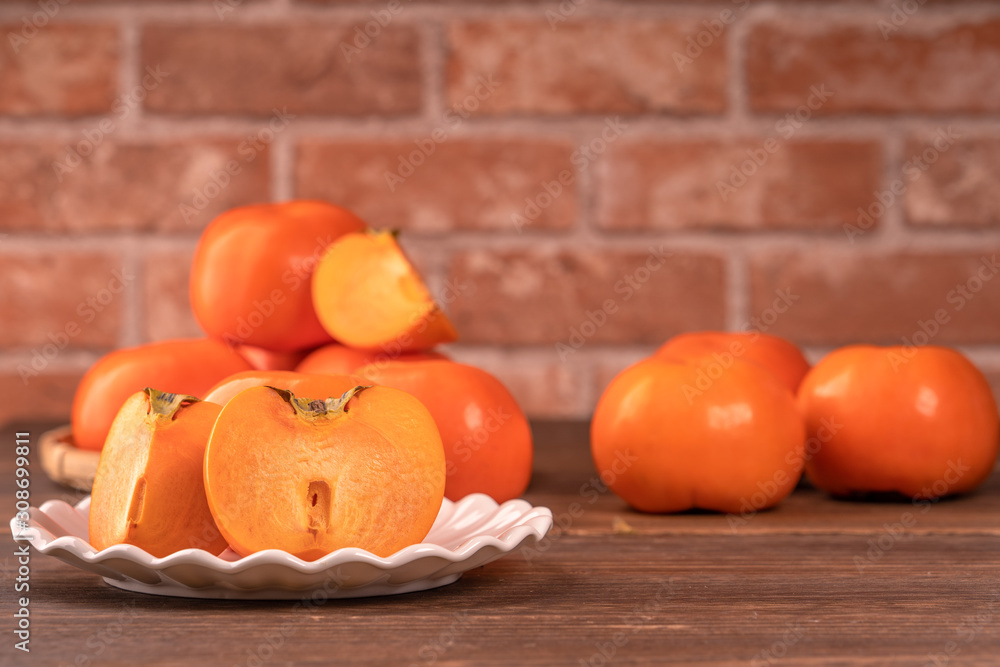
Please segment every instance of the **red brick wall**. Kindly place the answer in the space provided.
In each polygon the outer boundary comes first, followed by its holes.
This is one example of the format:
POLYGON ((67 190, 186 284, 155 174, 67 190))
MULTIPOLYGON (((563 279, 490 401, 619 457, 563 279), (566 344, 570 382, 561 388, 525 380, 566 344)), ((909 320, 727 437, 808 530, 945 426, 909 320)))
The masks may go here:
POLYGON ((89 363, 114 346, 197 333, 185 295, 188 263, 200 229, 218 212, 237 204, 302 196, 326 198, 355 209, 375 226, 396 227, 465 338, 453 354, 501 375, 535 416, 586 416, 610 376, 676 332, 700 328, 739 328, 749 321, 805 345, 813 359, 839 344, 861 341, 894 342, 932 328, 932 342, 958 346, 1000 382, 1000 280, 987 262, 1000 250, 1000 8, 988 2, 635 1, 479 2, 247 0, 132 2, 50 0, 0 5, 0 417, 65 419, 76 380, 89 363), (18 370, 34 363, 40 374, 24 383, 18 370))

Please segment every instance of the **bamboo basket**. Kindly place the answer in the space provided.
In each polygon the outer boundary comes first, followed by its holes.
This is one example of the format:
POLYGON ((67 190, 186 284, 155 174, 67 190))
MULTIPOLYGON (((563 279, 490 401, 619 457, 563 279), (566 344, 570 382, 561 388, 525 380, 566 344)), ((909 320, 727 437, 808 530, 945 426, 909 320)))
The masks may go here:
POLYGON ((99 452, 78 449, 73 443, 70 426, 66 425, 43 433, 39 440, 39 449, 42 468, 51 479, 58 483, 81 491, 90 492, 97 469, 100 456, 99 452))

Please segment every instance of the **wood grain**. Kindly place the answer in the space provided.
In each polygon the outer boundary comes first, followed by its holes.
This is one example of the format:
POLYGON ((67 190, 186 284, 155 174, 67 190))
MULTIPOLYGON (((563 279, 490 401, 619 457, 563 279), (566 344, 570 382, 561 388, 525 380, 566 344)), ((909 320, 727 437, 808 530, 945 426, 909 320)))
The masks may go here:
MULTIPOLYGON (((579 502, 583 509, 534 551, 515 555, 466 574, 457 584, 433 591, 388 598, 335 601, 307 609, 288 602, 197 601, 131 594, 106 586, 100 579, 33 552, 31 563, 31 657, 13 650, 10 630, 4 628, 0 664, 316 665, 646 665, 651 664, 922 665, 937 659, 942 665, 995 664, 1000 660, 1000 486, 997 476, 976 496, 932 505, 913 527, 894 535, 883 524, 898 521, 908 504, 839 502, 803 487, 775 511, 759 514, 734 531, 723 515, 651 516, 631 512, 611 494, 581 494, 580 489, 593 476, 584 424, 536 423, 538 450, 535 478, 527 498, 550 505, 557 517, 579 502)), ((4 623, 10 623, 15 568, 9 555, 1 556, 4 623)), ((32 478, 33 502, 74 495, 37 476, 32 478)), ((13 506, 12 455, 0 460, 0 483, 6 508, 13 506)), ((13 428, 0 433, 13 446, 13 428)))

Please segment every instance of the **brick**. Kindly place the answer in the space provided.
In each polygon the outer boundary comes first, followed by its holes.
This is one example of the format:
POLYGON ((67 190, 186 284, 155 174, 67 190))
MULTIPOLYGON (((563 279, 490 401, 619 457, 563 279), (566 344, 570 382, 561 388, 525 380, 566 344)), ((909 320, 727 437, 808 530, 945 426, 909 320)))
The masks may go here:
POLYGON ((42 349, 44 345, 53 344, 60 350, 91 347, 104 348, 116 345, 122 318, 124 295, 134 278, 123 267, 120 257, 99 252, 48 251, 4 252, 0 257, 0 321, 5 323, 0 329, 0 346, 42 349))
POLYGON ((165 69, 170 75, 147 97, 147 109, 167 113, 236 113, 270 115, 275 108, 286 109, 289 114, 334 114, 352 116, 371 114, 401 114, 417 112, 421 104, 421 81, 418 33, 411 27, 390 24, 382 29, 367 47, 345 56, 344 48, 352 47, 360 25, 353 24, 274 26, 150 26, 144 31, 142 54, 144 65, 165 69))
MULTIPOLYGON (((682 330, 722 327, 724 306, 724 263, 714 256, 673 253, 665 258, 662 253, 671 251, 657 244, 654 251, 545 250, 469 251, 455 256, 450 278, 454 284, 468 287, 448 308, 463 342, 520 345, 561 343, 576 350, 589 343, 659 343, 682 330)), ((565 359, 573 355, 561 348, 565 359)))
POLYGON ((143 260, 142 281, 143 334, 146 341, 156 341, 175 338, 200 337, 204 336, 193 315, 190 304, 189 287, 190 270, 194 248, 178 250, 158 250, 147 253, 143 260))
MULTIPOLYGON (((297 177, 298 196, 328 199, 354 210, 375 227, 395 227, 418 232, 437 232, 460 229, 500 230, 563 229, 573 226, 576 216, 575 171, 570 161, 571 145, 553 142, 521 140, 435 143, 430 134, 413 140, 370 143, 305 143, 298 148, 297 177)), ((445 126, 437 136, 448 137, 445 126)))
POLYGON ((706 29, 697 18, 668 20, 617 21, 575 20, 550 25, 547 20, 494 20, 487 22, 453 22, 447 30, 451 51, 447 66, 447 97, 450 104, 480 115, 603 113, 719 113, 726 107, 726 51, 724 35, 714 39, 699 57, 680 71, 674 60, 674 53, 683 55, 687 39, 706 29), (482 82, 494 81, 492 93, 482 82))
POLYGON ((479 367, 497 377, 508 389, 529 418, 585 418, 588 414, 583 388, 587 385, 581 366, 570 361, 562 363, 545 353, 544 358, 535 353, 503 352, 487 349, 457 346, 448 350, 448 354, 456 361, 479 367))
POLYGON ((764 23, 753 28, 747 42, 746 76, 750 107, 758 111, 789 111, 807 102, 812 85, 826 85, 834 94, 813 113, 832 114, 847 112, 889 113, 990 112, 1000 111, 1000 80, 995 63, 1000 56, 1000 20, 939 24, 914 17, 884 39, 877 22, 846 24, 804 19, 764 23))
POLYGON ((934 141, 911 138, 906 145, 905 160, 917 169, 928 165, 919 175, 908 188, 905 197, 906 218, 911 224, 921 226, 947 226, 992 227, 1000 226, 1000 192, 997 188, 995 175, 1000 172, 1000 138, 977 138, 961 139, 948 148, 943 135, 935 148, 934 141))
MULTIPOLYGON (((36 376, 26 376, 27 382, 17 370, 0 373, 0 427, 7 429, 7 425, 44 421, 56 425, 69 423, 73 398, 84 370, 75 371, 44 372, 36 376)), ((37 443, 42 431, 32 432, 33 444, 37 443)), ((30 360, 26 359, 14 366, 29 366, 30 360)))
POLYGON ((766 252, 751 259, 751 312, 765 324, 769 333, 787 337, 800 344, 900 343, 903 337, 912 340, 922 326, 941 312, 943 321, 929 341, 934 344, 993 343, 1000 341, 1000 280, 995 263, 1000 255, 993 247, 974 253, 905 253, 885 255, 829 249, 822 253, 766 252), (778 304, 778 308, 771 310, 780 297, 778 290, 791 292, 791 305, 778 304))
POLYGON ((116 92, 119 42, 117 28, 109 25, 89 25, 57 24, 36 28, 31 22, 31 13, 26 13, 26 22, 0 24, 0 33, 6 42, 0 50, 0 113, 17 116, 40 115, 80 116, 108 111, 112 108, 116 92))
POLYGON ((867 206, 881 181, 881 146, 876 142, 783 140, 777 135, 732 141, 636 141, 613 145, 598 167, 600 175, 597 221, 602 228, 618 230, 712 228, 743 229, 796 228, 826 231, 839 229, 843 223, 856 220, 856 207, 867 206))
POLYGON ((0 142, 0 224, 0 230, 21 231, 80 232, 111 230, 178 232, 199 232, 215 215, 231 207, 267 199, 269 175, 267 148, 259 152, 240 138, 159 143, 126 143, 105 137, 95 147, 81 134, 76 144, 0 142), (224 174, 231 161, 235 175, 224 174), (220 189, 217 184, 229 177, 228 185, 220 189), (241 145, 253 152, 240 152, 241 145))

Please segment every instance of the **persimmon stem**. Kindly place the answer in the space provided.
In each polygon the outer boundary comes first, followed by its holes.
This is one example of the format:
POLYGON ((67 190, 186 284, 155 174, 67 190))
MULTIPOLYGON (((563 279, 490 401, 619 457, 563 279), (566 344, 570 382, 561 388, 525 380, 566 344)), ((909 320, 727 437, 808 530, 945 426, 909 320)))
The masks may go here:
POLYGON ((179 410, 201 400, 194 396, 165 392, 148 387, 142 390, 147 395, 149 405, 146 414, 156 420, 169 421, 175 419, 179 410))
POLYGON ((313 399, 295 396, 291 391, 271 386, 267 386, 274 391, 286 402, 290 405, 298 416, 308 421, 314 421, 321 418, 332 419, 347 413, 347 408, 349 401, 371 386, 358 385, 348 390, 339 397, 331 397, 324 399, 313 399))

